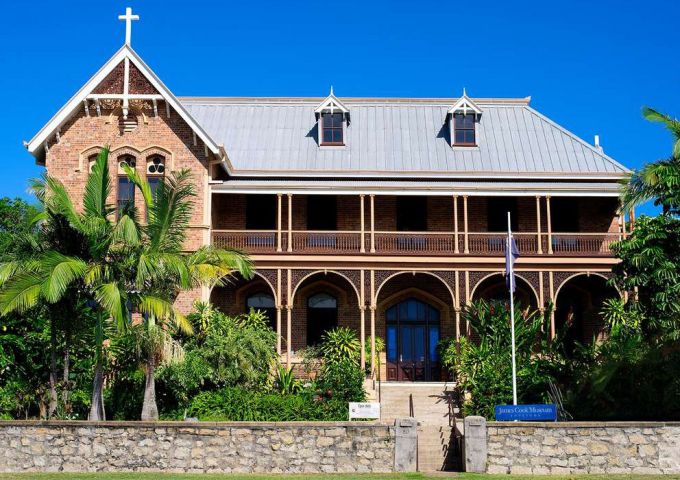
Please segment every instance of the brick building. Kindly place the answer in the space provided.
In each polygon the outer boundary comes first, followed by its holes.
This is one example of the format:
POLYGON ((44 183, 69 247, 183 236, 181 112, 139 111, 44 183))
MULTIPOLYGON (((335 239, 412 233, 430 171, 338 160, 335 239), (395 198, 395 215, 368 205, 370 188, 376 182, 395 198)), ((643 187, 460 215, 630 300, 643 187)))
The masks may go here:
POLYGON ((332 91, 327 98, 177 98, 126 43, 27 144, 28 151, 75 195, 81 197, 91 162, 105 145, 111 146, 110 165, 116 186, 110 202, 133 201, 144 209, 118 165, 124 161, 152 179, 185 167, 192 170, 198 194, 187 249, 210 243, 235 246, 250 252, 259 270, 252 280, 238 278, 229 286, 207 291, 183 292, 177 301, 187 311, 194 299, 210 300, 227 313, 238 314, 253 306, 266 312, 279 335, 277 348, 288 365, 299 361, 298 351, 319 340, 325 330, 338 325, 353 328, 362 339, 377 335, 386 341, 381 378, 398 381, 438 380, 437 343, 443 337, 475 336, 461 319, 460 310, 476 298, 504 298, 504 240, 508 210, 521 254, 517 264, 519 300, 525 305, 543 309, 550 301, 556 304, 551 331, 571 320, 570 338, 585 342, 604 332, 599 313, 603 299, 618 293, 605 284, 615 261, 608 246, 625 234, 625 217, 618 209, 618 182, 628 170, 605 154, 598 145, 590 145, 531 108, 529 98, 353 98, 337 98, 332 91))

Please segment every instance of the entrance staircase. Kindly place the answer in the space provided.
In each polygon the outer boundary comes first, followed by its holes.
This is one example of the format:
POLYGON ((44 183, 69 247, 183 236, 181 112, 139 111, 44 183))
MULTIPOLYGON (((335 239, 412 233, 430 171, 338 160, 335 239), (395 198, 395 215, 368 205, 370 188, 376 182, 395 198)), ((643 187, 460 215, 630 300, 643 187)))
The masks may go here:
POLYGON ((381 382, 377 388, 381 403, 381 421, 391 423, 398 418, 415 417, 418 422, 418 471, 443 471, 460 470, 461 462, 459 443, 462 424, 454 383, 399 383, 381 382), (458 426, 458 434, 456 434, 456 422, 458 426))

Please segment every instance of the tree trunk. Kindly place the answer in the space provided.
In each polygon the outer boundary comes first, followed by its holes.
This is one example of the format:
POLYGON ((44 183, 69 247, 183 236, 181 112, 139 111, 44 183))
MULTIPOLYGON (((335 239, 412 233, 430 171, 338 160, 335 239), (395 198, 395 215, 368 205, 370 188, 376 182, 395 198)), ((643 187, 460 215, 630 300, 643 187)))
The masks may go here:
POLYGON ((62 397, 62 401, 65 413, 69 414, 71 411, 69 400, 70 386, 70 350, 72 338, 72 331, 70 325, 67 324, 65 334, 65 342, 63 362, 63 374, 62 397))
POLYGON ((50 319, 50 361, 49 394, 50 400, 46 418, 51 419, 54 415, 56 411, 58 401, 56 387, 57 370, 56 353, 56 323, 54 319, 50 319))
POLYGON ((150 348, 151 352, 148 354, 146 379, 143 405, 141 419, 143 421, 153 421, 158 420, 159 416, 156 400, 155 387, 155 356, 152 348, 150 348))
POLYGON ((102 350, 103 334, 102 316, 101 312, 98 312, 95 330, 96 354, 96 364, 94 378, 92 403, 89 418, 92 421, 105 421, 105 415, 103 401, 103 354, 102 350))

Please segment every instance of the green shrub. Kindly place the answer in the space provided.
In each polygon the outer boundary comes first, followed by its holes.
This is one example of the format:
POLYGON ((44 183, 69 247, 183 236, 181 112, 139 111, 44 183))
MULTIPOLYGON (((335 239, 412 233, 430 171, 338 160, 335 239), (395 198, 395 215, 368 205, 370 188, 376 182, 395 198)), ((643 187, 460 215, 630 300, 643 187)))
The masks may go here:
POLYGON ((309 390, 297 394, 283 395, 239 387, 227 387, 216 391, 202 392, 193 399, 187 411, 187 415, 198 418, 202 421, 342 421, 348 419, 348 407, 346 402, 316 394, 309 390))
MULTIPOLYGON (((512 368, 510 322, 510 313, 508 305, 502 302, 486 302, 481 300, 468 306, 463 312, 463 320, 468 322, 480 337, 479 344, 462 337, 460 344, 460 353, 456 352, 454 342, 441 342, 440 357, 443 365, 451 369, 457 376, 460 388, 470 396, 463 404, 463 415, 479 415, 493 419, 495 405, 512 404, 512 368)), ((549 400, 549 383, 554 381, 564 362, 558 347, 560 341, 550 342, 549 335, 550 308, 543 314, 537 311, 521 310, 518 303, 515 307, 515 333, 518 400, 522 403, 544 403, 549 400), (541 355, 534 354, 541 351, 541 355)))

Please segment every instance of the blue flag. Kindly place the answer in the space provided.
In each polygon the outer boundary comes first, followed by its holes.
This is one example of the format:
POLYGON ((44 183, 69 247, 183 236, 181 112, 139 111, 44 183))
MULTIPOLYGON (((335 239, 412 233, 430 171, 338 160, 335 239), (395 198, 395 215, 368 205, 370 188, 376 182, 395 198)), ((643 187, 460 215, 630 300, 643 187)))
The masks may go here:
POLYGON ((519 256, 519 252, 514 238, 510 233, 506 241, 506 283, 508 290, 514 293, 515 292, 516 282, 514 272, 514 264, 519 256))

